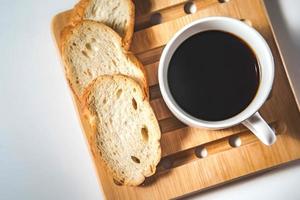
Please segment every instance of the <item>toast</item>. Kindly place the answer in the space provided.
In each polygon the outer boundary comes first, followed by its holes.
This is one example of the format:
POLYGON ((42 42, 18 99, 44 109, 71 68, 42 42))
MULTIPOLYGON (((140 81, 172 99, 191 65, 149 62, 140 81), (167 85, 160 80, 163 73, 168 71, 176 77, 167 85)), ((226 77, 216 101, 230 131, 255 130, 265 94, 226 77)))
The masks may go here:
POLYGON ((73 91, 77 97, 81 97, 85 88, 96 78, 101 75, 105 75, 124 74, 136 80, 141 86, 148 96, 148 88, 145 71, 142 65, 132 53, 122 49, 120 36, 114 31, 106 25, 92 21, 85 21, 78 22, 74 27, 70 26, 65 28, 62 33, 62 43, 61 48, 62 56, 66 71, 68 81, 73 91))
POLYGON ((89 121, 93 131, 96 135, 96 144, 100 155, 106 164, 108 170, 112 173, 115 183, 119 185, 130 185, 135 186, 141 184, 145 178, 154 174, 161 155, 161 150, 159 141, 161 136, 160 129, 157 121, 150 105, 138 83, 130 78, 122 75, 106 76, 99 76, 87 89, 84 96, 84 112, 86 117, 89 121))

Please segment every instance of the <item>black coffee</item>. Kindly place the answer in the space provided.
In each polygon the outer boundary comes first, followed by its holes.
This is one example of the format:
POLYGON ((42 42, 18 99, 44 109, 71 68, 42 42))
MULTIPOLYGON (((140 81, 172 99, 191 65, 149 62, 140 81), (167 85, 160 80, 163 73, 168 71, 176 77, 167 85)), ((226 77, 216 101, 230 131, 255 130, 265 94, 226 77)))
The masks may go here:
POLYGON ((194 35, 183 42, 175 52, 170 62, 168 72, 168 84, 172 95, 179 106, 189 114, 197 118, 210 121, 217 121, 229 118, 241 112, 248 106, 255 96, 259 85, 259 67, 258 62, 254 53, 246 43, 237 37, 231 34, 219 31, 206 31, 194 35))

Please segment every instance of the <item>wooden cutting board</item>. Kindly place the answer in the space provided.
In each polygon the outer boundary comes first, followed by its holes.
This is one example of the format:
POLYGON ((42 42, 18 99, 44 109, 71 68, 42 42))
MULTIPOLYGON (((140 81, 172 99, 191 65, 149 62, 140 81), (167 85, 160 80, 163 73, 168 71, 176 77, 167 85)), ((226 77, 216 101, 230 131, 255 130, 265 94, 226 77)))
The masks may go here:
MULTIPOLYGON (((179 197, 219 185, 244 176, 260 172, 300 158, 300 115, 285 72, 285 68, 276 44, 264 5, 262 0, 197 0, 193 1, 177 0, 136 0, 136 17, 135 32, 131 49, 145 66, 150 86, 151 104, 159 121, 162 132, 161 144, 162 148, 162 159, 158 167, 156 174, 146 180, 142 186, 136 187, 119 186, 114 183, 111 177, 106 171, 96 150, 94 136, 88 128, 86 120, 82 116, 79 104, 74 97, 75 106, 78 112, 82 126, 98 175, 101 188, 107 199, 167 199, 179 197), (176 31, 185 25, 197 19, 208 16, 228 16, 239 19, 252 26, 262 34, 270 46, 275 59, 276 71, 274 86, 270 97, 260 110, 261 114, 271 126, 275 129, 278 139, 276 143, 270 147, 262 144, 247 129, 240 125, 228 129, 216 131, 211 131, 188 127, 177 120, 167 108, 161 96, 158 85, 157 74, 158 62, 163 48, 176 31), (192 6, 192 10, 188 9, 192 6)), ((55 16, 53 20, 53 29, 54 37, 58 45, 60 44, 60 32, 69 22, 70 11, 66 11, 55 16)))

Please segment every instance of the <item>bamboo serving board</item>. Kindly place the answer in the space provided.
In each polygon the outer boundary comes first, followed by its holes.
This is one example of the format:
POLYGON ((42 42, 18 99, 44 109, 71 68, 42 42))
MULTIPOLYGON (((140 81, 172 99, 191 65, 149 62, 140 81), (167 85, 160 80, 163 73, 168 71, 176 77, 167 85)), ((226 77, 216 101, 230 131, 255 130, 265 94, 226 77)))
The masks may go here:
MULTIPOLYGON (((119 186, 114 183, 112 178, 106 171, 96 149, 94 136, 88 128, 86 119, 82 115, 79 103, 74 99, 81 122, 98 175, 101 188, 107 199, 167 199, 180 197, 240 178, 246 175, 253 174, 279 165, 300 158, 300 115, 285 72, 285 68, 276 44, 264 5, 262 0, 196 0, 192 2, 184 0, 136 0, 136 15, 135 32, 131 49, 144 65, 147 73, 150 89, 151 104, 159 121, 162 133, 161 141, 162 153, 162 160, 158 166, 156 174, 148 178, 142 186, 136 187, 119 186), (167 108, 161 96, 158 85, 157 74, 158 62, 163 48, 176 31, 185 25, 197 19, 208 16, 228 16, 239 19, 252 26, 262 34, 270 46, 274 55, 276 72, 274 86, 270 97, 260 110, 262 115, 275 130, 278 138, 276 143, 269 147, 260 143, 254 135, 241 125, 218 131, 211 131, 188 127, 177 120, 167 108), (197 8, 196 12, 190 13, 188 8, 192 5, 197 8)), ((53 31, 57 44, 60 45, 60 32, 69 22, 70 10, 56 15, 53 20, 53 31)))

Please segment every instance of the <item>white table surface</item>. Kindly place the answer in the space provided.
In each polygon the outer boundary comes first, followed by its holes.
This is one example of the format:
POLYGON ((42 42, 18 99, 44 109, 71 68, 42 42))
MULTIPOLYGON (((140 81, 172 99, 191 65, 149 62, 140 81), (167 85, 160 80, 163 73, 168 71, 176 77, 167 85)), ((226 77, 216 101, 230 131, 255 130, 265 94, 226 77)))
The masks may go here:
MULTIPOLYGON (((71 8, 76 0, 1 0, 0 5, 0 144, 0 200, 90 200, 103 199, 88 151, 74 108, 70 94, 50 32, 50 24, 52 16, 56 13, 71 8)), ((276 170, 204 192, 189 198, 202 199, 300 199, 299 181, 300 177, 300 162, 298 161, 276 170)), ((300 93, 300 74, 299 58, 300 52, 300 0, 267 0, 274 25, 280 41, 298 96, 300 93)))

